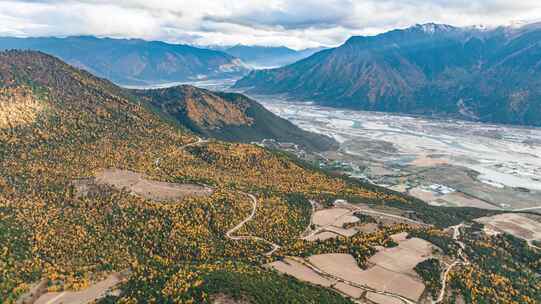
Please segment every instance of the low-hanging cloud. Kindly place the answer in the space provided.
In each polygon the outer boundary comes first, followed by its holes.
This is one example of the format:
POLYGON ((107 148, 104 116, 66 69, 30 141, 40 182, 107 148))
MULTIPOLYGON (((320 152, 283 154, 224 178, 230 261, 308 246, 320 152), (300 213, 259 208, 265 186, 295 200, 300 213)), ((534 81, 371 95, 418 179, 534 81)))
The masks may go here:
POLYGON ((213 0, 200 1, 174 0, 119 0, 115 1, 93 0, 0 0, 0 36, 52 36, 89 35, 151 39, 206 45, 213 44, 234 44, 285 45, 297 48, 339 44, 352 35, 374 34, 394 28, 406 27, 416 23, 435 22, 461 26, 481 24, 493 26, 507 24, 513 20, 533 20, 541 15, 541 2, 534 0, 511 1, 505 0, 314 0, 245 0, 241 1, 213 0))

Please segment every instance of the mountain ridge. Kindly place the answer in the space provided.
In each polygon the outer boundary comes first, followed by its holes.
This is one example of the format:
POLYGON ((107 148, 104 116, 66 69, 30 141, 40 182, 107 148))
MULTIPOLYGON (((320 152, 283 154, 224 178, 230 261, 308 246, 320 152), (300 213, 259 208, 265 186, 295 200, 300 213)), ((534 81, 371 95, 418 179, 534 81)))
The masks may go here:
POLYGON ((126 39, 100 38, 93 36, 71 36, 62 38, 52 37, 22 38, 0 37, 0 50, 14 49, 37 50, 56 56, 73 65, 86 70, 98 76, 106 78, 116 83, 127 85, 136 85, 155 84, 167 82, 195 80, 201 78, 217 78, 239 76, 248 71, 248 67, 237 58, 223 52, 179 44, 171 44, 159 41, 148 41, 140 39, 126 39))
POLYGON ((541 120, 539 80, 541 75, 541 30, 536 27, 525 27, 513 29, 499 27, 488 31, 433 24, 424 24, 404 29, 391 31, 374 36, 360 36, 352 37, 339 47, 317 53, 305 59, 282 68, 252 72, 236 83, 235 88, 247 88, 249 93, 272 94, 288 94, 292 97, 316 101, 324 105, 360 109, 430 115, 438 115, 489 122, 532 125, 541 126, 541 120))
MULTIPOLYGON (((156 114, 175 124, 202 136, 211 137, 234 142, 244 142, 261 141, 265 139, 273 139, 280 142, 295 143, 309 150, 321 151, 333 149, 337 146, 335 141, 326 136, 305 131, 267 110, 256 101, 241 94, 214 92, 188 85, 184 85, 161 89, 152 89, 142 90, 122 88, 105 79, 97 77, 84 70, 73 67, 79 77, 90 80, 108 92, 114 92, 114 95, 151 109, 156 114)), ((60 66, 64 64, 61 60, 42 52, 22 51, 19 57, 24 58, 33 57, 36 62, 28 62, 29 66, 28 74, 20 73, 18 77, 25 79, 36 79, 31 82, 40 85, 36 80, 44 81, 42 85, 49 86, 55 78, 46 76, 47 72, 54 74, 58 72, 39 71, 29 68, 36 64, 48 62, 45 67, 60 66)), ((29 108, 34 107, 36 111, 43 108, 42 104, 37 103, 31 98, 32 94, 22 92, 24 96, 28 96, 26 104, 16 105, 7 110, 15 111, 19 106, 29 108)), ((71 84, 73 79, 63 80, 69 88, 74 88, 81 85, 71 84)), ((0 124, 4 124, 7 119, 17 119, 13 115, 0 118, 0 124)), ((73 95, 80 96, 81 92, 68 92, 73 95)), ((20 54, 16 51, 7 51, 7 54, 20 54)), ((61 87, 61 82, 53 84, 61 87)), ((8 82, 7 78, 1 81, 8 82)))
POLYGON ((325 48, 322 47, 316 48, 309 48, 300 50, 296 50, 283 46, 251 46, 239 44, 234 46, 221 48, 224 52, 241 59, 244 62, 257 68, 259 67, 263 67, 283 66, 303 59, 325 48))
POLYGON ((241 94, 220 92, 214 92, 189 85, 182 85, 168 88, 144 90, 129 90, 130 94, 134 95, 146 102, 164 116, 179 123, 194 132, 203 136, 216 138, 227 141, 254 142, 260 142, 265 139, 271 139, 284 143, 295 143, 308 150, 317 151, 331 150, 337 147, 337 143, 328 137, 303 130, 286 120, 279 117, 266 109, 256 101, 241 94))

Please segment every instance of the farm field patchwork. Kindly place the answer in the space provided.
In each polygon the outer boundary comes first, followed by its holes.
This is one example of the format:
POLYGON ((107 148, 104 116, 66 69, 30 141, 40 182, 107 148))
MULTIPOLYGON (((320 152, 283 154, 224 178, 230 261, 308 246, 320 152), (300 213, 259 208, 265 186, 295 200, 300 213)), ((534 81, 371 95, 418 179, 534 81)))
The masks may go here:
POLYGON ((495 230, 495 231, 504 232, 525 240, 529 242, 536 241, 541 242, 541 216, 516 214, 501 214, 493 216, 476 219, 477 222, 484 224, 487 228, 495 230))

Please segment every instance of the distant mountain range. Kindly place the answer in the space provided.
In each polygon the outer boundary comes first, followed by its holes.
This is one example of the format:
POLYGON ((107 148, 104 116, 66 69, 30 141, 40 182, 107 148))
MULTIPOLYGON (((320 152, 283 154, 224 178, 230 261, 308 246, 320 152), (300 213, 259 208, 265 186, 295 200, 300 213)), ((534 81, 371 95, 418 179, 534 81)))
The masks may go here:
POLYGON ((333 139, 322 135, 305 131, 267 110, 257 102, 241 94, 231 93, 214 92, 187 85, 168 88, 147 90, 128 90, 130 94, 136 96, 147 104, 151 105, 154 110, 169 120, 173 120, 196 133, 205 136, 230 141, 251 142, 266 139, 273 139, 280 142, 289 143, 295 143, 310 151, 320 151, 333 149, 337 144, 333 139))
POLYGON ((15 49, 35 50, 44 52, 60 58, 70 64, 88 71, 98 76, 106 78, 118 84, 133 85, 141 85, 180 81, 188 81, 207 78, 220 78, 240 76, 248 72, 249 68, 239 59, 220 51, 198 48, 186 45, 171 44, 155 41, 147 41, 136 39, 121 39, 99 38, 88 36, 79 36, 63 38, 0 38, 0 50, 15 49))
POLYGON ((236 45, 236 46, 221 48, 224 52, 241 59, 248 64, 256 68, 274 67, 278 67, 290 64, 310 56, 315 53, 324 49, 323 47, 317 48, 310 48, 297 51, 283 46, 279 47, 261 46, 254 46, 236 45))
POLYGON ((461 28, 439 24, 425 24, 388 32, 375 36, 361 36, 353 37, 339 47, 322 51, 300 61, 282 68, 254 71, 236 83, 235 88, 247 88, 250 93, 287 94, 292 97, 317 101, 322 105, 368 110, 437 115, 490 122, 541 126, 541 24, 533 24, 517 27, 501 27, 490 29, 475 27, 461 28))

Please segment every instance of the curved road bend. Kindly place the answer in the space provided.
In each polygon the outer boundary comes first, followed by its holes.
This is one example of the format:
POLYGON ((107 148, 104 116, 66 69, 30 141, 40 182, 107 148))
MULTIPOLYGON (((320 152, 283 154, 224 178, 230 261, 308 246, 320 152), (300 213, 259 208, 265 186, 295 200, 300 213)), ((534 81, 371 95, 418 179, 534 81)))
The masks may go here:
POLYGON ((281 247, 280 246, 272 242, 257 236, 233 236, 232 234, 238 230, 245 224, 249 221, 252 220, 256 213, 258 201, 254 195, 247 193, 239 192, 249 197, 252 203, 252 210, 249 216, 243 220, 233 228, 226 232, 226 237, 232 240, 252 240, 261 241, 271 245, 273 248, 268 252, 264 254, 268 256, 273 254, 277 250, 281 247))
POLYGON ((462 222, 461 224, 454 226, 449 227, 448 230, 450 229, 453 230, 453 240, 460 246, 458 251, 459 257, 462 261, 455 261, 450 265, 446 269, 441 278, 441 282, 442 288, 437 299, 432 301, 432 304, 436 304, 442 302, 444 298, 447 284, 447 279, 450 272, 453 268, 459 265, 465 265, 469 264, 467 258, 462 251, 465 249, 465 244, 457 239, 460 237, 460 228, 464 226, 462 222))
MULTIPOLYGON (((261 241, 271 245, 272 247, 271 251, 264 254, 270 256, 281 247, 274 243, 260 237, 254 236, 233 236, 232 234, 238 230, 247 222, 253 219, 255 215, 257 208, 257 199, 254 195, 247 193, 239 192, 249 197, 252 203, 252 210, 249 216, 242 221, 230 230, 226 232, 226 237, 232 240, 252 240, 261 241)), ((188 147, 203 144, 209 142, 209 140, 198 137, 196 141, 185 145, 179 148, 184 149, 188 147)), ((156 167, 159 168, 159 162, 161 158, 157 158, 155 162, 156 167)), ((209 186, 205 185, 205 186, 210 188, 209 186)))

